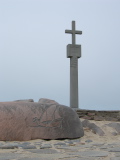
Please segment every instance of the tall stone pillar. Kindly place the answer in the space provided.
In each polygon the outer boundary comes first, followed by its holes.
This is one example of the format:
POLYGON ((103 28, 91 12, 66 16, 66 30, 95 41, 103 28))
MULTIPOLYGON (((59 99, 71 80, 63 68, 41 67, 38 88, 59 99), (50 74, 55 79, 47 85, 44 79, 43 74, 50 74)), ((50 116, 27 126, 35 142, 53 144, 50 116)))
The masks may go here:
POLYGON ((81 45, 76 45, 75 42, 75 34, 82 34, 82 31, 75 31, 75 21, 72 21, 72 30, 65 30, 65 33, 69 33, 72 34, 72 44, 68 44, 67 47, 67 58, 70 58, 70 107, 73 108, 79 108, 78 99, 78 58, 82 57, 81 56, 81 45))

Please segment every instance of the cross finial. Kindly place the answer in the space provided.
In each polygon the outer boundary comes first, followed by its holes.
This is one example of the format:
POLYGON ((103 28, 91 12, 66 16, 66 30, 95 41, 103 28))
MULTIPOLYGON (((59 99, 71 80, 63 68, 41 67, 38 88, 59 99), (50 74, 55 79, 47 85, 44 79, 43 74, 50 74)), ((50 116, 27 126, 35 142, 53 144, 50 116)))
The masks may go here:
POLYGON ((72 30, 65 30, 65 33, 69 33, 72 34, 72 44, 75 45, 75 34, 82 34, 82 31, 79 31, 75 30, 75 21, 72 21, 72 30))

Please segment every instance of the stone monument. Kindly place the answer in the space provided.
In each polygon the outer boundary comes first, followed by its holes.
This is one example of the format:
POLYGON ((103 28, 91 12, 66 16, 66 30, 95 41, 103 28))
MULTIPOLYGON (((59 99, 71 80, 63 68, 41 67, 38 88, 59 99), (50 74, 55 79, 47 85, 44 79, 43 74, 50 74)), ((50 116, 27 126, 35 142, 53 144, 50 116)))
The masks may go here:
POLYGON ((68 45, 67 48, 68 50, 67 57, 70 57, 71 65, 71 106, 72 108, 62 105, 53 100, 52 100, 41 98, 38 103, 33 100, 34 99, 19 100, 12 102, 0 102, 0 141, 25 141, 37 139, 48 139, 46 140, 55 139, 68 139, 79 138, 83 136, 84 136, 84 132, 82 124, 76 112, 73 108, 78 107, 78 103, 76 103, 78 100, 78 66, 77 58, 80 58, 80 45, 75 45, 75 34, 81 34, 81 32, 77 31, 75 31, 75 22, 72 22, 72 31, 67 30, 66 33, 72 33, 72 39, 73 43, 68 45))
POLYGON ((79 31, 75 30, 75 21, 72 21, 72 30, 65 30, 65 33, 69 33, 72 34, 72 44, 68 44, 67 47, 67 58, 70 58, 70 107, 73 108, 77 108, 75 109, 79 108, 78 99, 78 58, 82 57, 81 56, 81 45, 76 45, 75 38, 75 34, 82 34, 82 31, 79 31))

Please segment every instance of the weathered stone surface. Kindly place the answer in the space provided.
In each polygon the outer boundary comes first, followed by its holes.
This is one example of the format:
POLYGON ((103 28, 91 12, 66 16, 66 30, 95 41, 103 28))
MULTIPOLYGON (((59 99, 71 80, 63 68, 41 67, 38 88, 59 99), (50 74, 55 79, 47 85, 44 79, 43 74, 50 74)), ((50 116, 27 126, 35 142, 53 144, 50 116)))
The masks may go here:
POLYGON ((82 121, 82 123, 83 127, 87 127, 93 131, 93 133, 100 135, 98 136, 103 136, 105 134, 102 129, 95 124, 93 123, 91 123, 87 120, 86 120, 82 121))
POLYGON ((93 141, 89 139, 84 142, 88 142, 87 143, 93 142, 93 141))
POLYGON ((45 104, 57 104, 55 105, 60 104, 56 102, 56 101, 44 98, 40 98, 42 99, 39 99, 38 103, 45 104))
POLYGON ((120 123, 111 122, 113 123, 105 124, 108 126, 113 128, 118 132, 116 133, 120 134, 120 123))
POLYGON ((22 144, 17 146, 20 148, 25 149, 35 149, 37 148, 33 145, 26 145, 22 144))
POLYGON ((44 154, 53 154, 58 153, 58 151, 53 149, 48 149, 50 148, 46 149, 39 149, 27 150, 33 153, 44 154))
POLYGON ((103 121, 104 119, 104 117, 100 116, 94 116, 94 120, 97 121, 103 121))
POLYGON ((0 149, 14 149, 19 147, 16 145, 4 145, 0 147, 0 149))
POLYGON ((63 106, 64 105, 48 104, 44 104, 38 103, 32 102, 34 103, 28 102, 0 102, 0 140, 9 141, 22 141, 36 139, 58 139, 71 138, 69 139, 82 137, 84 134, 83 128, 81 123, 77 114, 74 110, 69 107, 63 106))
POLYGON ((120 121, 120 111, 119 110, 113 111, 115 110, 102 111, 92 110, 78 109, 76 111, 80 118, 91 120, 100 121, 105 121, 103 120, 110 121, 120 121))
POLYGON ((92 157, 107 157, 108 155, 108 153, 103 151, 99 152, 101 151, 85 151, 81 152, 82 151, 78 152, 74 152, 70 154, 80 155, 84 157, 89 157, 87 156, 92 157))
POLYGON ((44 144, 40 146, 40 149, 43 149, 52 148, 52 145, 50 144, 44 144))
POLYGON ((9 153, 5 152, 7 153, 0 153, 0 160, 11 160, 19 158, 17 157, 22 158, 22 155, 18 153, 9 153))
POLYGON ((116 147, 108 149, 109 152, 119 152, 120 154, 120 148, 119 147, 116 147))
POLYGON ((117 136, 119 134, 116 132, 111 132, 111 133, 113 136, 117 136))

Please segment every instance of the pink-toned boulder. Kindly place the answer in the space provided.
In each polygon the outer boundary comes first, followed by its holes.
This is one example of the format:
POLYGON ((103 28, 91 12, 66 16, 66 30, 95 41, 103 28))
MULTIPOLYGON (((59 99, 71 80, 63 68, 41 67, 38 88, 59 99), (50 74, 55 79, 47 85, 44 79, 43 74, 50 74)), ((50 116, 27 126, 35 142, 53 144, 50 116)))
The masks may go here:
POLYGON ((81 123, 76 112, 72 109, 69 107, 65 107, 67 106, 52 104, 54 105, 36 103, 34 102, 0 102, 0 140, 7 141, 24 141, 36 139, 59 139, 70 138, 70 139, 82 137, 84 134, 83 128, 81 123))

